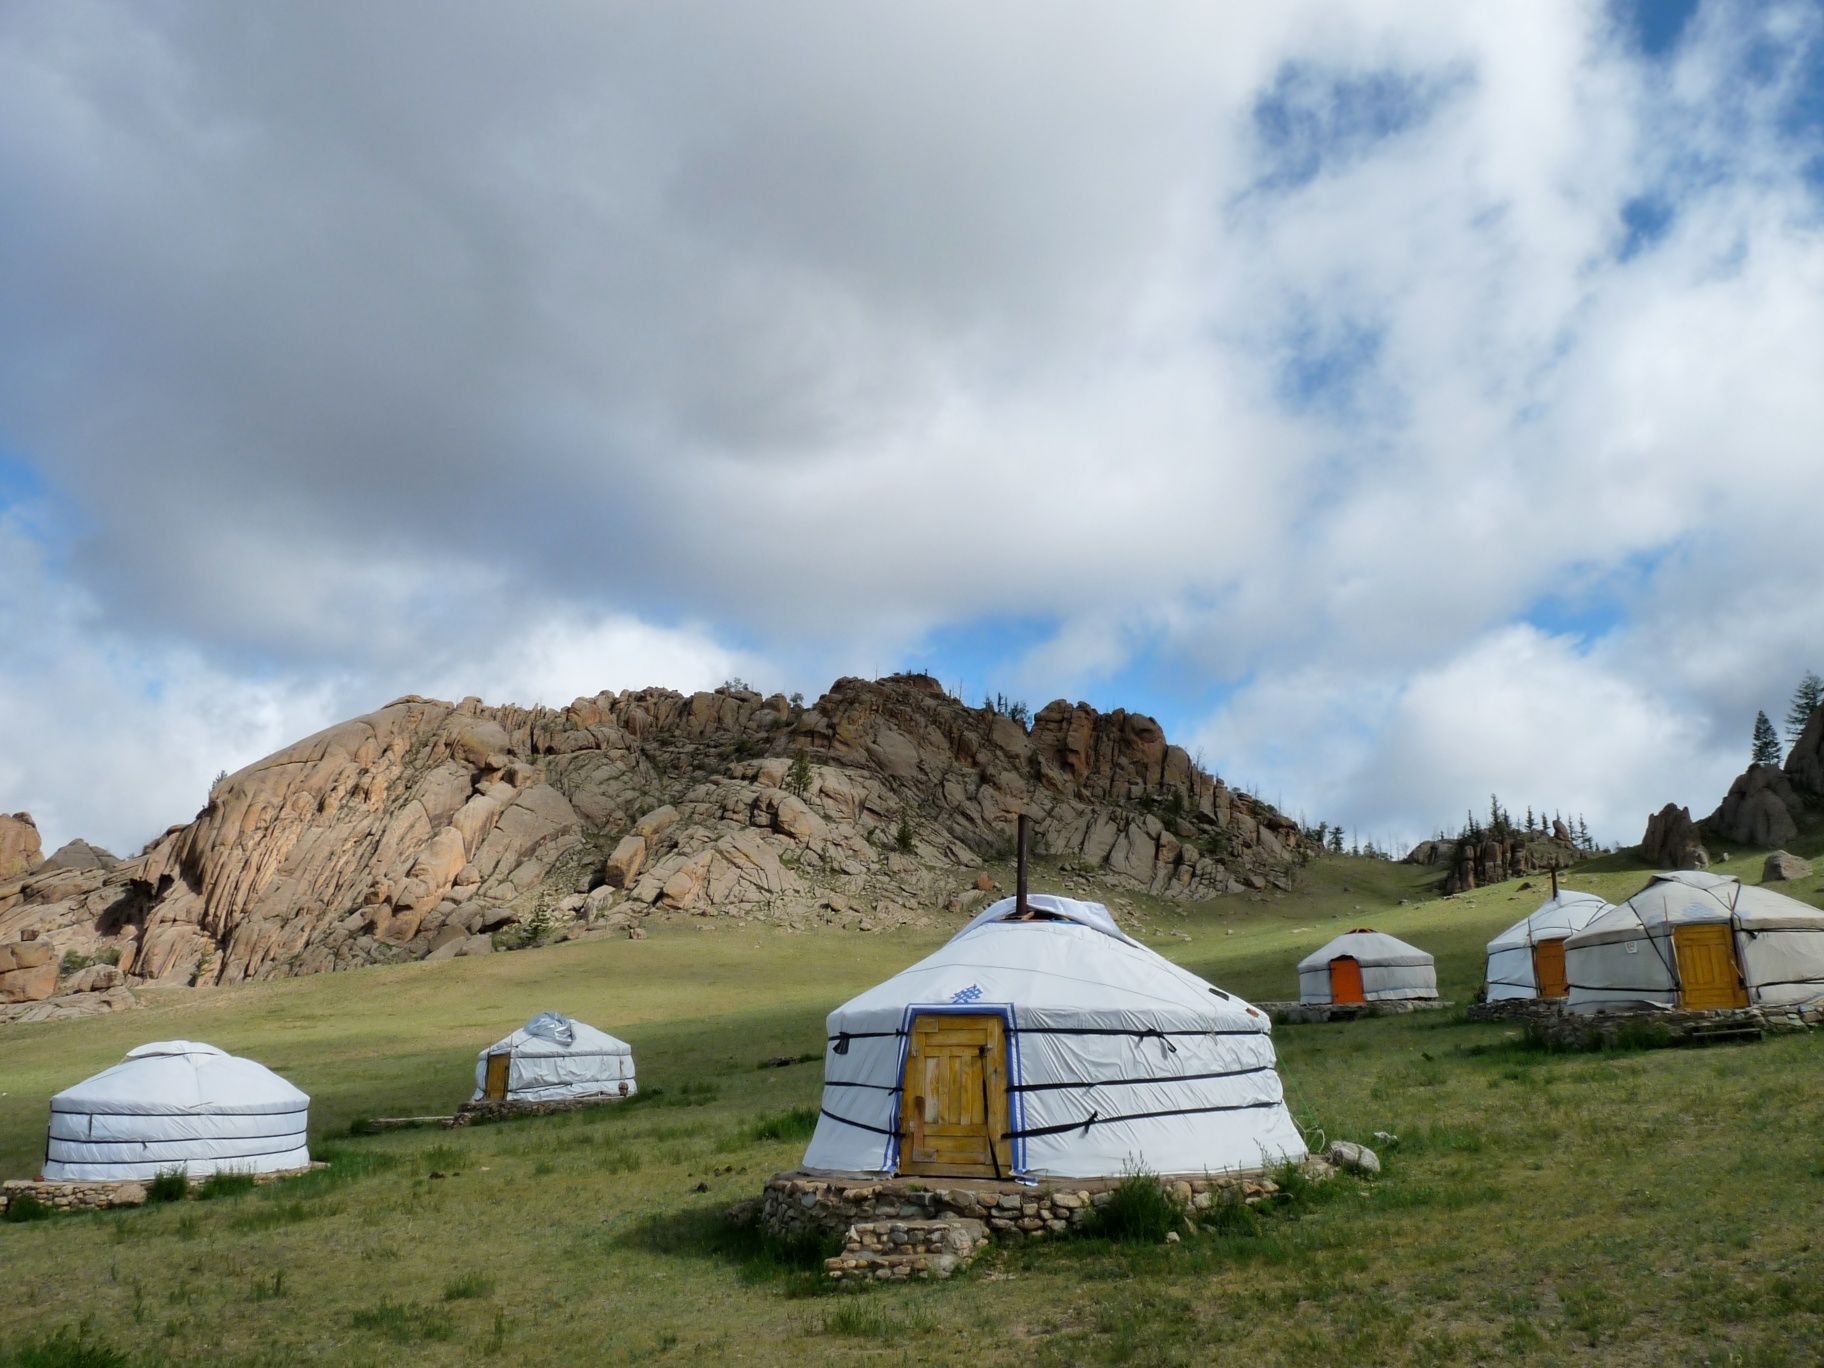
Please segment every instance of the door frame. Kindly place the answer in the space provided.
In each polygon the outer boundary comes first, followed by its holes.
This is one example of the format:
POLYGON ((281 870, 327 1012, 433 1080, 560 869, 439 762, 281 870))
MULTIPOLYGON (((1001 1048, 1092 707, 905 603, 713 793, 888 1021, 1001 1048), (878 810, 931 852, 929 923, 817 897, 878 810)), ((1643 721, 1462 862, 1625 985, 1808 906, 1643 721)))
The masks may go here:
POLYGON ((976 1002, 963 1004, 947 1002, 927 1004, 908 1004, 902 1014, 895 1057, 893 1092, 893 1132, 884 1146, 882 1165, 884 1171, 896 1174, 900 1171, 901 1136, 898 1128, 913 1021, 921 1015, 993 1015, 1002 1018, 1003 1052, 1002 1066, 1007 1089, 1007 1118, 1013 1134, 1007 1153, 1007 1177, 1011 1182, 1026 1172, 1026 1140, 1019 1132, 1025 1129, 1023 1095, 1016 1086, 1023 1081, 1020 1066, 1017 1014, 1012 1004, 976 1002))
POLYGON ((1561 1001, 1568 1000, 1569 985, 1568 980, 1568 957, 1563 948, 1570 935, 1560 937, 1546 937, 1533 940, 1530 946, 1531 965, 1535 981, 1534 986, 1536 998, 1543 1001, 1561 1001), (1539 970, 1539 949, 1546 945, 1557 945, 1560 964, 1563 966, 1566 992, 1562 997, 1547 997, 1539 970))
POLYGON ((483 1093, 484 1099, 504 1100, 510 1091, 510 1077, 512 1054, 510 1050, 489 1053, 486 1057, 487 1062, 484 1071, 483 1093), (497 1060, 502 1061, 498 1071, 500 1087, 499 1093, 493 1091, 497 1060))
POLYGON ((1326 962, 1327 986, 1330 992, 1331 1005, 1361 1005, 1367 1003, 1365 980, 1362 971, 1362 964, 1358 957, 1350 955, 1337 955, 1326 962), (1360 998, 1344 1002, 1336 997, 1336 976, 1335 965, 1346 960, 1355 965, 1357 982, 1362 994, 1360 998))
POLYGON ((1734 919, 1727 922, 1688 922, 1671 926, 1671 939, 1672 960, 1677 976, 1677 1005, 1680 1010, 1738 1010, 1753 1004, 1753 994, 1746 980, 1734 919), (1688 1007, 1685 1000, 1688 991, 1679 942, 1680 934, 1688 931, 1713 929, 1721 932, 1735 976, 1735 991, 1741 1000, 1718 1007, 1688 1007))

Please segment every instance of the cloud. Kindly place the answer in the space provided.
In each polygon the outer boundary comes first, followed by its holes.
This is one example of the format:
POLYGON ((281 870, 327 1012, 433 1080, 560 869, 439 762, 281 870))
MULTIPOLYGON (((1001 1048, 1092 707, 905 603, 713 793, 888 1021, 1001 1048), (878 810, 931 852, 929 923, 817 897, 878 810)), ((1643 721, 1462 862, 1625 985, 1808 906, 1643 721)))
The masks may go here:
MULTIPOLYGON (((536 25, 479 4, 352 10, 15 4, 0 19, 0 444, 70 516, 43 582, 66 653, 6 671, 17 697, 53 720, 76 660, 118 693, 127 645, 149 687, 294 715, 401 691, 543 696, 761 672, 811 692, 838 670, 884 667, 999 620, 1051 625, 968 670, 1025 696, 1121 688, 1178 700, 1234 695, 1207 732, 1288 801, 1427 827, 1455 813, 1324 776, 1393 752, 1424 804, 1468 782, 1397 701, 1482 683, 1477 663, 1558 597, 1600 585, 1604 641, 1561 647, 1623 736, 1682 747, 1681 794, 1710 781, 1704 737, 1729 733, 1752 698, 1810 665, 1824 595, 1805 554, 1824 477, 1809 440, 1824 422, 1824 246, 1812 115, 1824 23, 1812 5, 1710 2, 1649 52, 1607 6, 1556 0, 1492 11, 1426 1, 1166 8, 1142 26, 1099 6, 855 6, 802 0, 764 11, 551 5, 536 25), (1332 755, 1304 758, 1296 707, 1323 709, 1332 755), (1610 690, 1623 649, 1653 666, 1610 690)), ((1590 792, 1590 816, 1627 809, 1656 763, 1636 758, 1590 792)), ((1545 747, 1549 709, 1515 706, 1489 724, 1545 747)), ((68 802, 81 781, 32 782, 33 802, 68 802)))

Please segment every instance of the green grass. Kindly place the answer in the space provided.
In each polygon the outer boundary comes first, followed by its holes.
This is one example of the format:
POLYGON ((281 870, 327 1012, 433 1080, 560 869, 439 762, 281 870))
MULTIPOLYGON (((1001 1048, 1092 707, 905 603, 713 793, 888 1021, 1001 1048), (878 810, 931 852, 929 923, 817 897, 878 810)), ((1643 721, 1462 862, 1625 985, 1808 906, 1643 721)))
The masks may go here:
MULTIPOLYGON (((1794 1037, 1708 1050, 1548 1054, 1524 1048, 1517 1028, 1466 1023, 1457 1011, 1282 1029, 1276 1036, 1295 1112, 1333 1138, 1395 1133, 1380 1180, 1294 1193, 1262 1210, 1204 1212, 1179 1244, 1092 1239, 997 1251, 950 1284, 831 1293, 816 1245, 782 1246, 721 1213, 799 1159, 820 1098, 818 1065, 757 1069, 757 1061, 819 1054, 828 1009, 925 953, 952 929, 946 923, 879 934, 796 934, 683 918, 638 940, 582 941, 525 952, 193 992, 153 992, 144 1011, 5 1028, 0 1102, 0 1177, 37 1171, 49 1096, 150 1038, 191 1037, 263 1059, 312 1094, 313 1153, 332 1167, 221 1201, 186 1202, 4 1226, 0 1364, 570 1362, 586 1351, 614 1361, 1113 1363, 1808 1362, 1824 1337, 1824 1244, 1812 1229, 1824 1189, 1824 1040, 1794 1037), (346 1135, 356 1117, 447 1113, 472 1090, 474 1052, 547 1006, 598 1024, 635 1044, 643 1092, 627 1104, 461 1129, 346 1135)), ((1247 998, 1293 997, 1296 959, 1345 927, 1370 923, 1433 950, 1445 994, 1466 1002, 1480 979, 1483 943, 1546 896, 1508 884, 1441 901, 1419 888, 1435 871, 1333 859, 1313 866, 1299 895, 1231 898, 1192 909, 1131 897, 1142 940, 1247 998)), ((1611 858, 1573 872, 1570 885, 1625 897, 1643 878, 1611 858)), ((1758 879, 1758 853, 1732 851, 1731 865, 1758 879)))

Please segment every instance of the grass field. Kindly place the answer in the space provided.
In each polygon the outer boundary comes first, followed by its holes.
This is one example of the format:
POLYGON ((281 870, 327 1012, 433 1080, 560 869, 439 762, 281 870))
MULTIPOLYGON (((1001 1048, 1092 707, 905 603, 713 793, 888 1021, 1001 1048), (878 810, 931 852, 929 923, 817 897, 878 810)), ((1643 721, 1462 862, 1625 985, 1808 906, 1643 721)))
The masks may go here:
MULTIPOLYGON (((1296 1114, 1335 1139, 1394 1132, 1384 1176, 1253 1228, 1161 1246, 1084 1241, 996 1252, 950 1284, 831 1295, 794 1259, 724 1229, 718 1212, 799 1159, 819 1095, 820 1063, 761 1069, 767 1057, 820 1052, 825 1012, 930 949, 944 932, 796 935, 689 921, 626 939, 177 995, 118 1017, 6 1029, 0 1045, 0 1174, 29 1175, 40 1161, 48 1096, 151 1038, 191 1037, 263 1060, 313 1094, 313 1146, 333 1167, 307 1178, 207 1200, 0 1226, 0 1363, 790 1362, 975 1363, 1817 1363, 1824 1354, 1824 1039, 1788 1038, 1745 1046, 1572 1056, 1530 1052, 1509 1028, 1466 1024, 1458 1011, 1280 1030, 1276 1037, 1296 1114), (345 1138, 356 1117, 446 1111, 467 1095, 476 1050, 549 1006, 630 1039, 645 1093, 633 1104, 494 1126, 345 1138)), ((1299 895, 1180 911, 1147 903, 1142 938, 1226 988, 1257 999, 1295 996, 1295 960, 1343 928, 1372 923, 1434 951, 1445 995, 1466 1002, 1479 980, 1483 942, 1545 896, 1506 885, 1441 902, 1420 895, 1418 870, 1334 858, 1313 866, 1299 895)), ((1580 869, 1571 885, 1623 897, 1643 881, 1623 856, 1580 869)), ((1758 879, 1759 854, 1740 851, 1731 868, 1758 879)))

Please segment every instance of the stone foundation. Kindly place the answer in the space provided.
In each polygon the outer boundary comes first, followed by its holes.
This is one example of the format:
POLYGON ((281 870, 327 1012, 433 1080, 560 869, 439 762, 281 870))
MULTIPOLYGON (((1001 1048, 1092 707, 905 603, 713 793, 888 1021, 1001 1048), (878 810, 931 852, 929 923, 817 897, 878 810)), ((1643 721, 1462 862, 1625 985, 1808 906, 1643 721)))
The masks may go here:
POLYGON ((1360 1018, 1407 1014, 1416 1011, 1440 1010, 1454 1006, 1454 1002, 1440 999, 1398 999, 1374 1001, 1355 1004, 1326 1004, 1295 1002, 1258 1002, 1253 1005, 1267 1013, 1274 1024, 1305 1024, 1354 1020, 1360 1018))
MULTIPOLYGON (((0 1184, 0 1213, 4 1213, 17 1198, 27 1196, 59 1212, 93 1210, 142 1205, 147 1201, 146 1183, 140 1180, 106 1181, 38 1180, 7 1180, 0 1184)), ((252 1175, 255 1184, 264 1184, 329 1166, 319 1160, 304 1168, 252 1175)), ((192 1191, 209 1180, 205 1177, 194 1177, 189 1180, 192 1191)))
POLYGON ((607 1094, 557 1100, 524 1102, 499 1099, 486 1099, 462 1103, 454 1115, 441 1122, 447 1128, 458 1128, 471 1124, 553 1114, 626 1101, 619 1095, 607 1094))
MULTIPOLYGON (((852 1227, 957 1221, 980 1222, 993 1238, 1038 1240, 1087 1225, 1123 1179, 1054 1179, 1035 1187, 1007 1181, 948 1178, 885 1178, 869 1175, 836 1176, 789 1172, 776 1175, 765 1186, 758 1217, 765 1229, 784 1240, 847 1238, 852 1227)), ((1160 1180, 1192 1216, 1226 1201, 1258 1202, 1278 1192, 1278 1185, 1262 1170, 1238 1173, 1164 1176, 1160 1180)), ((1336 1168, 1321 1157, 1305 1161, 1314 1177, 1332 1177, 1336 1168)))
POLYGON ((973 1260, 989 1243, 988 1229, 980 1219, 955 1219, 861 1222, 849 1228, 843 1253, 826 1261, 828 1276, 837 1281, 891 1281, 911 1278, 942 1279, 973 1260))
POLYGON ((1476 1005, 1469 1010, 1469 1019, 1522 1024, 1531 1040, 1548 1047, 1564 1049, 1598 1049, 1622 1044, 1678 1046, 1751 1039, 1812 1029, 1824 1023, 1824 1003, 1786 1006, 1757 1006, 1734 1009, 1694 1010, 1644 1008, 1573 1013, 1556 1001, 1511 1000, 1476 1005))

